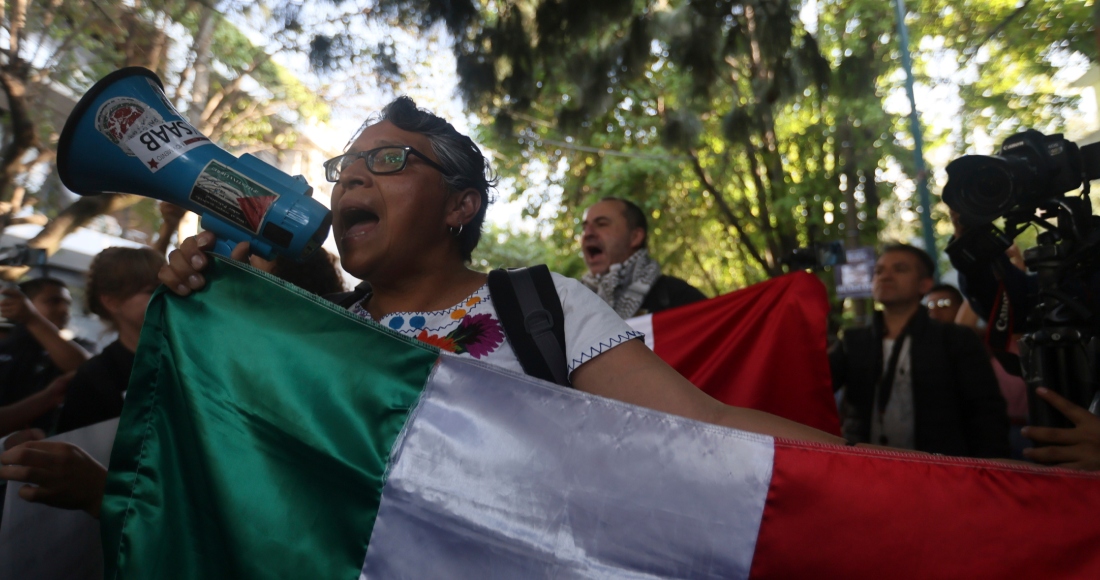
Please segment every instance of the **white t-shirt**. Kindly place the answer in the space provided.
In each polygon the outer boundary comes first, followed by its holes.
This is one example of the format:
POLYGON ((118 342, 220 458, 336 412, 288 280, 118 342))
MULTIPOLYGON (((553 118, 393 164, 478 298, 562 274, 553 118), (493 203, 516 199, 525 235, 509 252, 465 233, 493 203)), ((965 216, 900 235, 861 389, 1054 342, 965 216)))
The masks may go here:
MULTIPOLYGON (((873 404, 873 417, 870 443, 905 449, 915 449, 915 432, 910 351, 911 340, 907 335, 899 350, 891 391, 884 411, 879 413, 878 393, 876 388, 876 399, 873 404)), ((888 362, 895 343, 895 339, 883 339, 884 366, 888 366, 888 362)), ((889 372, 887 367, 882 374, 889 372)))
MULTIPOLYGON (((523 369, 504 333, 486 284, 465 299, 448 309, 434 312, 397 312, 386 315, 378 323, 398 332, 448 351, 522 373, 523 369)), ((567 366, 570 375, 577 367, 605 351, 634 338, 644 338, 644 334, 631 328, 596 294, 576 280, 551 273, 563 310, 567 366)), ((357 302, 349 310, 353 313, 371 320, 370 314, 357 302)))

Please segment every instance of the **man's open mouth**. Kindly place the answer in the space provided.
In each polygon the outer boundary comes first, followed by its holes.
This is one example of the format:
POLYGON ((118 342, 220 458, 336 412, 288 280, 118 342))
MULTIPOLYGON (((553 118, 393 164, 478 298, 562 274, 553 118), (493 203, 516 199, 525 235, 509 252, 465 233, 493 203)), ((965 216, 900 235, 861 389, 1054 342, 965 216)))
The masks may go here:
POLYGON ((586 258, 590 260, 594 259, 605 253, 601 247, 593 245, 587 245, 583 247, 583 251, 586 258))

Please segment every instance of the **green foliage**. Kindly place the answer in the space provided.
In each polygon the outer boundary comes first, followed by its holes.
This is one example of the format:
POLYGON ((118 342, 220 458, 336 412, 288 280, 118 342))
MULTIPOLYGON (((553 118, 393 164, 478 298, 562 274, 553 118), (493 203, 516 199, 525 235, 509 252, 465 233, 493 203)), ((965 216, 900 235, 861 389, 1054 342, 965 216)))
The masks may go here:
MULTIPOLYGON (((470 108, 487 123, 480 137, 505 157, 498 169, 523 191, 535 214, 547 203, 561 206, 554 220, 557 243, 573 246, 582 208, 604 196, 628 197, 651 215, 651 250, 669 271, 718 293, 782 272, 781 257, 799 245, 843 235, 839 210, 834 225, 825 224, 825 207, 842 207, 839 173, 849 171, 853 185, 887 165, 897 120, 883 112, 876 82, 891 65, 882 47, 866 40, 881 34, 848 29, 822 42, 802 28, 792 5, 779 3, 701 2, 535 2, 495 5, 472 34, 477 41, 456 44, 461 85, 470 108), (844 142, 836 140, 838 122, 847 126, 844 142)), ((865 206, 866 238, 874 239, 877 198, 865 194, 865 206)), ((834 19, 848 18, 851 7, 836 5, 834 19)), ((881 28, 882 16, 866 20, 881 28)))
POLYGON ((565 275, 579 277, 586 269, 578 251, 573 251, 571 255, 558 255, 556 244, 550 244, 537 233, 505 228, 495 225, 489 225, 485 230, 479 243, 472 256, 472 267, 486 272, 493 269, 521 267, 539 264, 555 264, 555 270, 565 275))
MULTIPOLYGON (((816 27, 808 30, 798 16, 803 3, 754 0, 553 0, 481 1, 472 14, 469 4, 407 1, 379 3, 384 14, 405 24, 445 22, 453 37, 461 90, 470 111, 482 121, 478 139, 499 153, 497 169, 527 203, 527 215, 551 220, 554 234, 545 240, 558 258, 575 256, 582 209, 603 196, 626 197, 644 207, 651 219, 651 250, 668 271, 718 293, 782 272, 781 258, 794 247, 841 238, 850 246, 875 245, 883 234, 904 239, 916 233, 913 181, 916 175, 908 118, 886 109, 887 98, 900 94, 903 83, 894 3, 869 0, 815 0, 816 27)), ((1052 78, 1061 61, 1097 55, 1091 3, 1024 0, 911 0, 909 23, 918 83, 956 85, 963 104, 958 126, 923 130, 928 147, 953 146, 960 152, 971 147, 977 130, 998 139, 1022 126, 1058 131, 1075 99, 1060 95, 1052 78), (944 58, 956 60, 958 67, 943 67, 944 58)), ((946 217, 941 206, 932 215, 943 224, 946 217)))
POLYGON ((1075 54, 1096 62, 1098 47, 1095 31, 1094 2, 1024 0, 1017 2, 990 0, 923 0, 910 6, 913 30, 932 40, 920 56, 923 61, 954 61, 960 72, 945 79, 924 73, 928 83, 952 82, 957 84, 964 106, 956 128, 956 150, 961 153, 973 149, 975 131, 981 131, 998 141, 1024 128, 1033 128, 1046 132, 1063 131, 1067 113, 1077 105, 1077 98, 1060 94, 1061 88, 1053 80, 1060 63, 1075 54))

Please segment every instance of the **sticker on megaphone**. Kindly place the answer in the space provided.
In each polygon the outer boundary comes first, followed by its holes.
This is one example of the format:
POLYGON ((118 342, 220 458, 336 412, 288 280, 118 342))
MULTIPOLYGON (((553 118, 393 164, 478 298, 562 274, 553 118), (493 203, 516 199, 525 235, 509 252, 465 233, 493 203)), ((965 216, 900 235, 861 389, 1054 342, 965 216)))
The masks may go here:
POLYGON ((164 96, 161 80, 151 71, 136 66, 114 72, 95 84, 79 101, 67 121, 58 143, 58 171, 64 185, 78 194, 131 193, 171 202, 201 215, 200 225, 219 237, 215 252, 227 255, 240 241, 250 242, 253 252, 267 259, 277 252, 301 260, 321 246, 331 227, 331 212, 311 197, 312 188, 300 178, 291 177, 248 153, 238 158, 220 148, 185 120, 164 96))

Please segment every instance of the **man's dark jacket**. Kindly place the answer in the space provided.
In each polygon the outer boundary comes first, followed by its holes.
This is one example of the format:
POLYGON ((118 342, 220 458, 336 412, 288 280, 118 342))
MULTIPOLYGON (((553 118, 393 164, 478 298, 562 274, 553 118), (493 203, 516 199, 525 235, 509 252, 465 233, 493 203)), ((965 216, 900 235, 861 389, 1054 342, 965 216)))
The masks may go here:
MULTIPOLYGON (((973 457, 1008 457, 1010 453, 1006 404, 1001 394, 987 353, 979 338, 972 330, 958 325, 941 323, 929 318, 927 310, 921 307, 908 325, 916 450, 947 455, 973 457)), ((876 313, 873 327, 846 330, 843 339, 829 352, 835 390, 845 386, 844 433, 847 438, 870 443, 871 420, 876 386, 889 353, 883 353, 882 344, 884 326, 881 313, 876 313)))
POLYGON ((703 293, 685 281, 675 277, 661 274, 655 281, 642 303, 638 314, 653 313, 663 310, 688 304, 707 299, 703 293))

